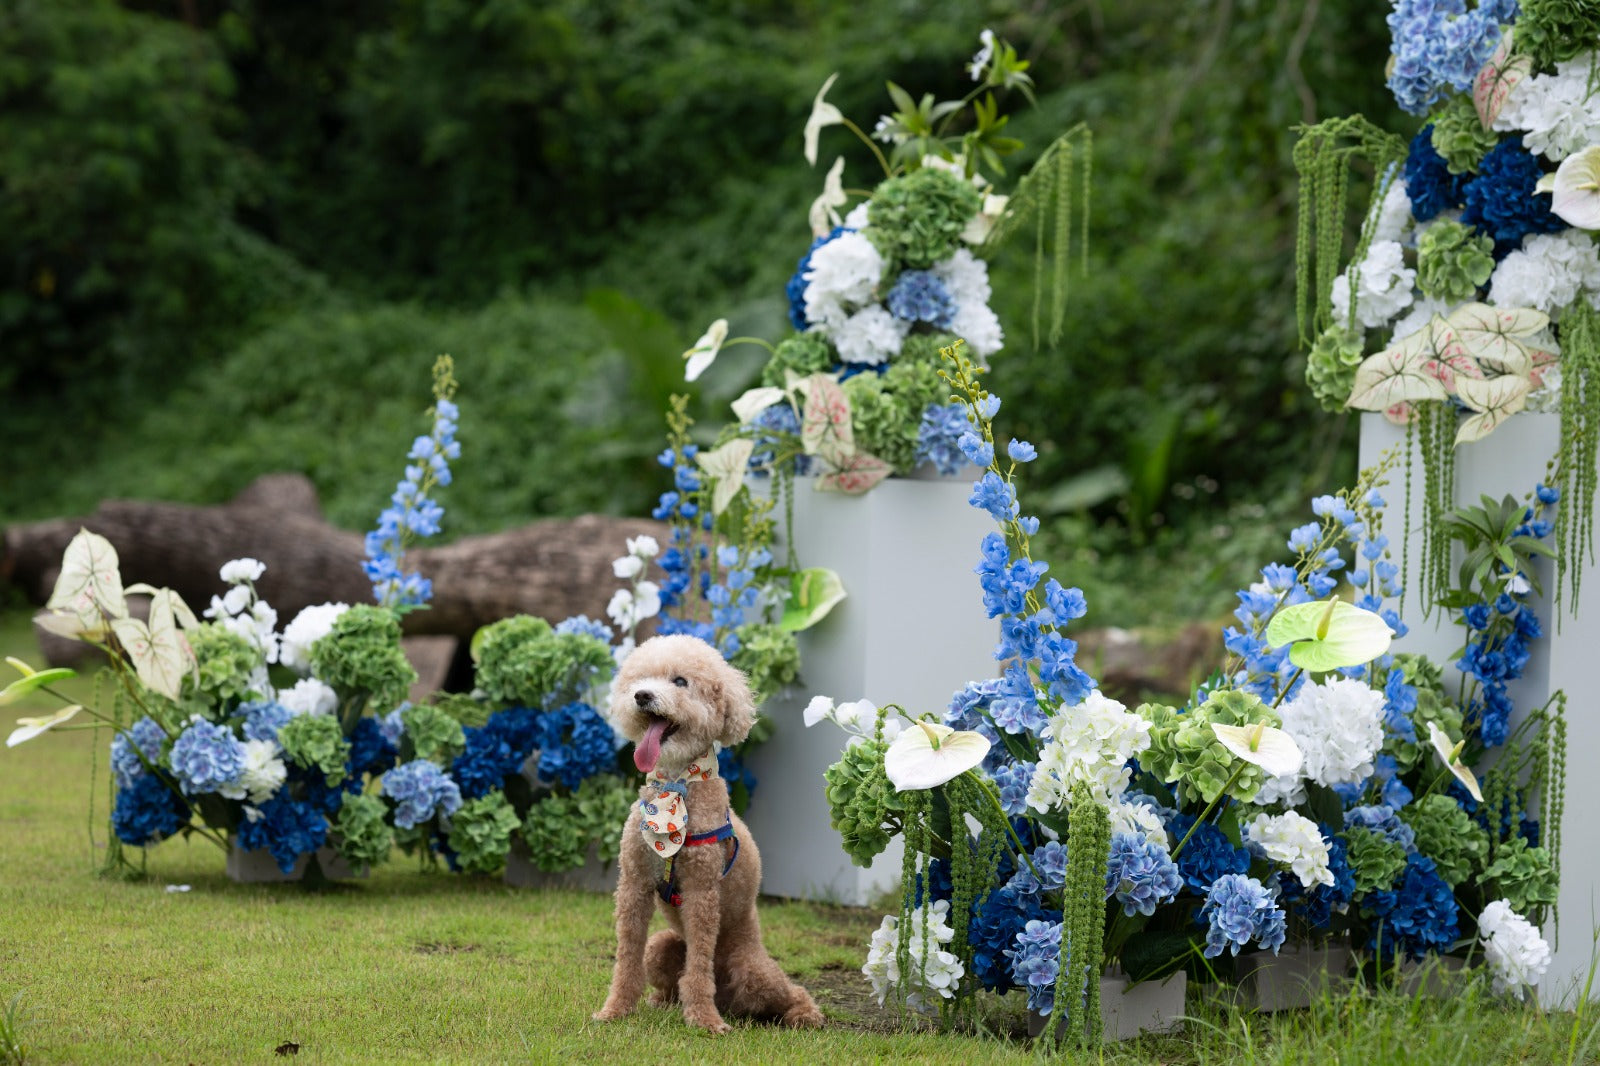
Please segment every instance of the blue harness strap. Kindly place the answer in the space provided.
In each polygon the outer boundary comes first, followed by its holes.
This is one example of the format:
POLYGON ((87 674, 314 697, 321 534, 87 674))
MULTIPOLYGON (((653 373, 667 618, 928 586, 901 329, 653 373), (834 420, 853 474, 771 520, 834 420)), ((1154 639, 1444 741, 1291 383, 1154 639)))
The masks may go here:
MULTIPOLYGON (((688 836, 684 841, 684 847, 702 846, 731 840, 733 845, 721 875, 725 877, 731 869, 739 854, 739 841, 733 830, 730 812, 722 826, 711 832, 688 836)), ((677 889, 673 857, 665 860, 662 877, 657 886, 658 894, 663 901, 674 907, 681 907, 682 899, 677 889)))

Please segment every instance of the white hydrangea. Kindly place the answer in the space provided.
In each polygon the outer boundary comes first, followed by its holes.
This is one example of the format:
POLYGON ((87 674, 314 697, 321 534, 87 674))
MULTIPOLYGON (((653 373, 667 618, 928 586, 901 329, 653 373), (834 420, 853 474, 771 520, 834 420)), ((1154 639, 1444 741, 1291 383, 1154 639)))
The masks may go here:
POLYGON ((1551 949, 1533 925, 1513 910, 1508 899, 1500 899, 1487 905, 1477 920, 1486 958, 1493 973, 1493 984, 1496 992, 1510 991, 1521 1000, 1524 987, 1536 985, 1551 963, 1551 949))
POLYGON ((1004 335, 1002 326, 995 312, 985 303, 959 304, 948 332, 964 340, 970 353, 975 359, 982 361, 1000 351, 1004 345, 1004 335))
POLYGON ((1329 867, 1330 847, 1313 821, 1293 811, 1275 816, 1259 813, 1246 827, 1245 836, 1249 845, 1270 860, 1288 866, 1299 880, 1302 886, 1308 889, 1317 884, 1332 886, 1335 879, 1329 867))
POLYGON ((1280 777, 1268 781, 1254 802, 1264 804, 1283 800, 1294 804, 1304 798, 1302 781, 1309 780, 1325 786, 1363 782, 1373 771, 1375 757, 1383 743, 1384 694, 1362 682, 1340 676, 1304 686, 1279 708, 1284 729, 1303 751, 1304 761, 1298 776, 1291 780, 1280 777))
POLYGON ((1150 746, 1150 724, 1146 719, 1127 711, 1123 705, 1095 690, 1079 705, 1064 708, 1050 718, 1040 735, 1047 740, 1035 768, 1027 799, 1030 806, 1042 812, 1066 809, 1074 781, 1085 781, 1091 785, 1099 801, 1108 804, 1126 790, 1131 774, 1125 763, 1150 746))
POLYGON ((283 631, 278 660, 284 665, 303 675, 308 674, 311 668, 309 657, 311 645, 329 633, 339 616, 349 609, 349 604, 338 602, 309 606, 301 610, 283 631))
POLYGON ((1356 322, 1364 328, 1381 328, 1414 302, 1415 270, 1405 266, 1403 247, 1395 240, 1374 240, 1358 269, 1354 267, 1334 280, 1331 293, 1332 309, 1335 323, 1347 323, 1350 310, 1352 276, 1359 273, 1360 288, 1356 303, 1356 322))
POLYGON ((868 224, 868 217, 870 205, 870 201, 861 201, 844 218, 842 224, 845 228, 853 230, 860 230, 868 224))
POLYGON ((870 240, 858 233, 844 233, 813 251, 806 273, 805 308, 808 320, 822 323, 831 330, 846 319, 854 309, 870 302, 883 273, 884 259, 870 240))
POLYGON ((1575 302, 1581 292, 1600 293, 1600 254, 1591 235, 1576 229, 1569 229, 1553 235, 1537 234, 1524 239, 1522 248, 1510 252, 1496 267, 1490 281, 1489 302, 1499 307, 1530 307, 1554 316, 1575 302))
POLYGON ((1121 832, 1144 837, 1148 841, 1170 851, 1173 844, 1159 813, 1153 806, 1144 802, 1128 802, 1120 798, 1113 798, 1107 805, 1110 834, 1114 837, 1121 832))
POLYGON ((1412 204, 1403 181, 1397 173, 1389 185, 1384 198, 1375 208, 1376 217, 1372 238, 1372 242, 1400 242, 1413 224, 1412 204))
POLYGON ((919 1010, 931 1010, 936 998, 951 999, 965 970, 957 956, 941 947, 953 939, 955 931, 948 923, 949 901, 939 899, 929 908, 927 904, 912 913, 908 947, 915 974, 901 976, 898 963, 898 917, 888 914, 872 936, 867 959, 861 971, 870 981, 879 1004, 884 1004, 892 990, 904 987, 908 1007, 919 1010))
POLYGON ((932 265, 931 271, 942 283, 958 308, 977 304, 988 305, 992 291, 986 262, 965 248, 961 248, 948 258, 932 265))
POLYGON ((277 690, 276 701, 295 715, 305 714, 330 715, 337 711, 338 702, 337 695, 328 684, 313 678, 305 678, 298 681, 290 688, 277 690))
POLYGON ((1423 296, 1416 299, 1409 312, 1394 323, 1391 333, 1391 343, 1397 342, 1423 328, 1437 314, 1446 314, 1453 306, 1447 301, 1423 296))
POLYGON ((1588 85, 1590 72, 1597 57, 1591 51, 1557 65, 1555 73, 1524 78, 1511 89, 1492 127, 1498 131, 1523 131, 1526 149, 1556 162, 1600 140, 1600 94, 1590 94, 1588 85))
POLYGON ((224 583, 233 584, 247 583, 259 580, 265 569, 265 564, 255 559, 246 557, 232 560, 220 567, 219 576, 224 583))
POLYGON ((286 765, 279 756, 279 747, 273 740, 244 740, 245 753, 244 768, 239 782, 251 804, 259 805, 269 800, 283 784, 286 778, 286 765))
POLYGON ((830 336, 843 362, 863 364, 879 364, 898 354, 912 324, 896 317, 882 304, 872 304, 830 327, 830 336))

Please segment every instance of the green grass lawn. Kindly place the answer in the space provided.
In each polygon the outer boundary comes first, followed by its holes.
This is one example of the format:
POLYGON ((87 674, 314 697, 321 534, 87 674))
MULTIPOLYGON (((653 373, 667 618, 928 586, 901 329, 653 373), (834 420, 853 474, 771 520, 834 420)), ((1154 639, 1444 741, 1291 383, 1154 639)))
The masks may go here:
MULTIPOLYGON (((238 885, 225 878, 220 849, 204 840, 170 841, 150 851, 144 880, 107 880, 97 875, 105 837, 105 735, 81 731, 44 736, 0 754, 0 1006, 18 994, 27 1062, 281 1062, 274 1049, 297 1043, 299 1062, 860 1062, 997 1063, 1031 1061, 1035 1049, 1015 1036, 1021 997, 996 1002, 983 1035, 904 1031, 893 1014, 876 1008, 858 971, 878 913, 767 900, 762 913, 769 947, 782 964, 812 989, 830 1020, 824 1031, 796 1033, 736 1020, 733 1034, 717 1038, 686 1029, 677 1013, 644 1007, 630 1020, 603 1026, 588 1019, 604 998, 611 964, 610 899, 573 892, 512 889, 495 880, 421 871, 401 854, 366 878, 321 894, 292 885, 238 885), (97 764, 102 778, 91 815, 90 779, 97 764)), ((1108 1046, 1095 1060, 1113 1064, 1472 1064, 1592 1062, 1600 1044, 1593 1022, 1492 1000, 1471 985, 1451 1001, 1358 993, 1278 1016, 1230 1014, 1208 1006, 1204 992, 1191 992, 1187 1033, 1108 1046)), ((0 654, 22 654, 38 665, 23 615, 0 615, 0 654)), ((47 701, 0 709, 0 734, 9 733, 17 717, 52 708, 47 701)))

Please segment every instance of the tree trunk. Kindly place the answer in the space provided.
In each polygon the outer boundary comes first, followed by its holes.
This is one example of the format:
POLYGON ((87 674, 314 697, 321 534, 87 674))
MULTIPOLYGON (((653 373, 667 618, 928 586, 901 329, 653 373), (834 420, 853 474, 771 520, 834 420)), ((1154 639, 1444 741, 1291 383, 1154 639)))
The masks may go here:
MULTIPOLYGON (((90 516, 16 525, 5 529, 0 562, 0 579, 15 582, 33 601, 43 604, 54 586, 66 545, 81 526, 106 537, 118 551, 124 580, 175 589, 197 613, 224 591, 218 575, 221 565, 234 558, 253 557, 267 565, 257 593, 277 610, 283 625, 304 607, 330 601, 371 602, 371 586, 363 571, 363 535, 334 528, 323 522, 313 486, 299 474, 264 475, 228 504, 204 507, 160 502, 107 500, 90 516)), ((579 613, 604 622, 606 604, 622 583, 612 574, 611 561, 624 553, 626 538, 649 534, 665 544, 668 527, 654 520, 588 515, 575 518, 542 520, 500 533, 465 538, 448 545, 410 549, 406 562, 434 583, 430 608, 406 614, 405 632, 470 637, 477 627, 524 612, 555 622, 579 613)))

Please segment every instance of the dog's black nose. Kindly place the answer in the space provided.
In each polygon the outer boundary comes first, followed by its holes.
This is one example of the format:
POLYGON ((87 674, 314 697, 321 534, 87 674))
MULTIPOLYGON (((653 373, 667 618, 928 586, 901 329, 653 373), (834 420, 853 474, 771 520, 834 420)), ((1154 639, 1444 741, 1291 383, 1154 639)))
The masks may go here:
POLYGON ((638 690, 635 695, 635 702, 641 708, 649 706, 655 702, 654 694, 648 690, 638 690))

